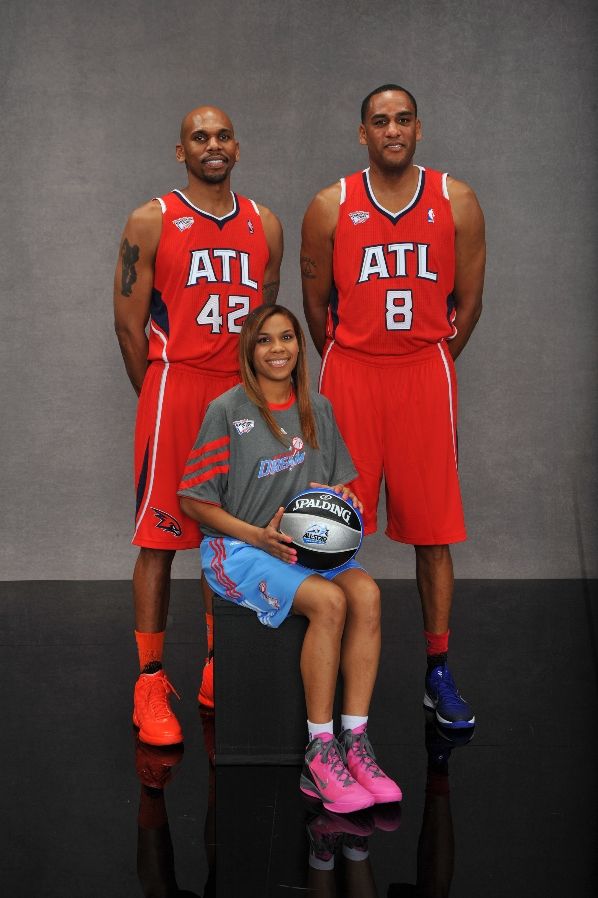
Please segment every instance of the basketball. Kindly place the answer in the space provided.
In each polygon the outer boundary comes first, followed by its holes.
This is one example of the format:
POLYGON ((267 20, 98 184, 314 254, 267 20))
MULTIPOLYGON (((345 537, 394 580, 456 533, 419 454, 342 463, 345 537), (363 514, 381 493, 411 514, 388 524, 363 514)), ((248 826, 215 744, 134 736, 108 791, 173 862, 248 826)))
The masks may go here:
POLYGON ((311 488, 300 493, 287 504, 281 520, 281 531, 292 538, 292 544, 297 551, 297 560, 299 564, 317 571, 331 570, 342 565, 354 557, 361 545, 363 533, 363 526, 360 514, 350 501, 343 499, 331 489, 321 488, 311 488))

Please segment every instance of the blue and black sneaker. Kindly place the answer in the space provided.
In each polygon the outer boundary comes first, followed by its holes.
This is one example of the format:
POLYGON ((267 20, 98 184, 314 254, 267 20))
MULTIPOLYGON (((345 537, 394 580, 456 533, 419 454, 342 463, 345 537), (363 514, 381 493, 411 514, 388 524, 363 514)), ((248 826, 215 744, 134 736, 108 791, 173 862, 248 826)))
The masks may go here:
POLYGON ((475 726, 475 717, 470 706, 461 696, 453 679, 447 664, 445 662, 432 668, 428 672, 425 679, 424 707, 435 710, 436 717, 441 726, 452 729, 469 728, 475 726))

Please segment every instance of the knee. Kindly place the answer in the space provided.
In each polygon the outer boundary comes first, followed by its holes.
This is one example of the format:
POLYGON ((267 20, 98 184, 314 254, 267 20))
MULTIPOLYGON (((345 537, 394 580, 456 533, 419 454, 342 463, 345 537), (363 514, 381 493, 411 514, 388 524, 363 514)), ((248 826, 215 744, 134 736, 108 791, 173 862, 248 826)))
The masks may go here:
POLYGON ((446 562, 450 557, 450 550, 448 545, 429 545, 425 546, 419 545, 414 546, 417 561, 429 565, 438 565, 446 562))
POLYGON ((351 616, 357 616, 361 625, 371 631, 374 631, 379 628, 381 619, 381 610, 380 591, 377 585, 373 580, 369 580, 360 586, 359 594, 351 604, 350 609, 351 616))
POLYGON ((318 611, 321 621, 330 627, 341 630, 344 626, 347 610, 347 606, 345 594, 339 587, 332 583, 326 581, 322 587, 318 602, 318 611))
POLYGON ((137 564, 146 570, 169 573, 175 554, 175 550, 167 550, 147 548, 141 547, 139 553, 137 564))

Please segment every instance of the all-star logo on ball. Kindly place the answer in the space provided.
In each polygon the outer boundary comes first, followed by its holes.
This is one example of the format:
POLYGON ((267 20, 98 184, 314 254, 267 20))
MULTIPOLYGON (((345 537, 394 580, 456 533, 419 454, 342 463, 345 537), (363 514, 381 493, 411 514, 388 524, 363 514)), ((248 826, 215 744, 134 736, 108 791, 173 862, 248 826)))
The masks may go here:
POLYGON ((354 557, 361 545, 363 534, 363 526, 360 513, 349 500, 345 500, 331 489, 314 488, 303 491, 293 498, 286 506, 281 522, 281 531, 292 538, 292 545, 297 551, 297 560, 299 564, 312 569, 321 571, 328 570, 341 566, 354 557))

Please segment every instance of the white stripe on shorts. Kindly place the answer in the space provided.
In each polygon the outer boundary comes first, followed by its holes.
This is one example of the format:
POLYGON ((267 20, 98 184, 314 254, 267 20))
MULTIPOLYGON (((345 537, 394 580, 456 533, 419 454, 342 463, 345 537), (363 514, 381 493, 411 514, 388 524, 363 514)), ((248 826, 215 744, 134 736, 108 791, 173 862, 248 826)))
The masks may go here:
POLYGON ((457 465, 457 456, 455 436, 455 428, 453 408, 452 389, 452 385, 449 366, 446 358, 445 351, 441 343, 437 343, 438 348, 441 355, 444 366, 447 379, 451 428, 451 432, 455 462, 456 467, 457 465))
POLYGON ((321 392, 322 383, 323 379, 324 371, 327 359, 331 349, 334 344, 335 340, 332 340, 329 345, 322 359, 321 367, 318 384, 318 392, 321 392))
POLYGON ((169 363, 166 351, 167 340, 162 331, 155 327, 152 321, 150 325, 152 330, 163 342, 162 358, 165 364, 161 379, 158 400, 155 428, 154 429, 154 443, 153 447, 150 480, 145 502, 142 510, 137 520, 134 537, 137 533, 148 507, 153 487, 161 418, 161 414, 163 405, 163 399, 169 367, 169 363))

